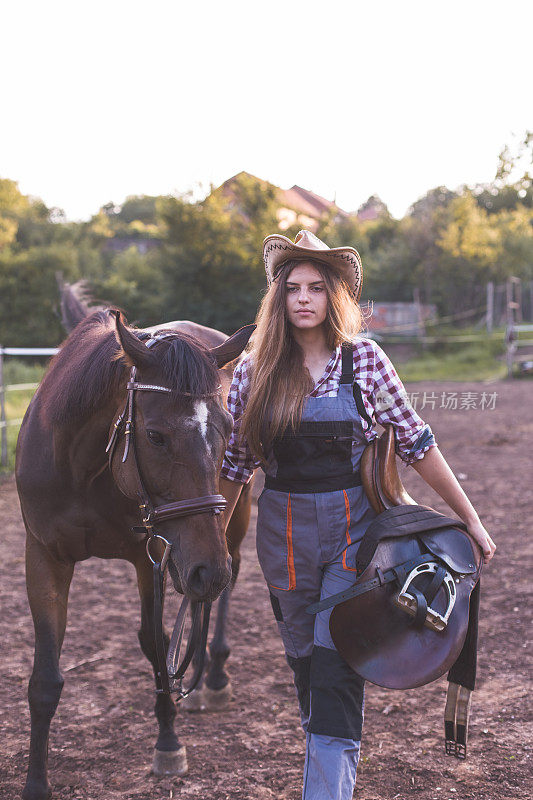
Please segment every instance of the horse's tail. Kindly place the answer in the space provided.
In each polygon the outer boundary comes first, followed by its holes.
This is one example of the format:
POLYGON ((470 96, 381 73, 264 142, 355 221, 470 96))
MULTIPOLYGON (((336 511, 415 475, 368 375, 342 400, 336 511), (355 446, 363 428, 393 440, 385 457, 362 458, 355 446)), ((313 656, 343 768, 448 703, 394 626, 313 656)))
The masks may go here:
POLYGON ((59 273, 57 277, 60 293, 61 322, 67 333, 71 333, 74 328, 84 319, 96 310, 103 309, 104 306, 92 305, 92 297, 87 282, 83 280, 78 281, 72 285, 63 281, 62 277, 59 273))

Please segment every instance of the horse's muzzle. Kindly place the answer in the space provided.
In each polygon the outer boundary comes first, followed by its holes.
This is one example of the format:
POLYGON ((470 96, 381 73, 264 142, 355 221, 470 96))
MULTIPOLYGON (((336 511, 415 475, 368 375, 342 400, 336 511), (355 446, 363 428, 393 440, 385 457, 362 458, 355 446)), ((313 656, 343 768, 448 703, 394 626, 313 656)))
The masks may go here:
POLYGON ((180 576, 179 571, 171 556, 169 560, 169 572, 176 591, 184 594, 194 601, 214 601, 227 586, 231 578, 231 555, 227 558, 226 563, 222 568, 205 562, 199 562, 191 565, 184 575, 180 576))

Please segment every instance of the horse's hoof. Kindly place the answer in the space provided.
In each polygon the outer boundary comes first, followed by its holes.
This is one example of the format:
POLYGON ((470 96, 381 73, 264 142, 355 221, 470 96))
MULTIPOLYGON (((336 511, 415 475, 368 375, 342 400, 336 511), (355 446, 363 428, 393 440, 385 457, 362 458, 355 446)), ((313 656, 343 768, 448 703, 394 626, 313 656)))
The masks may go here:
POLYGON ((154 755, 152 767, 152 773, 157 776, 173 775, 178 776, 183 776, 187 774, 188 770, 188 766, 185 746, 181 746, 177 751, 161 751, 156 748, 154 750, 154 755))
POLYGON ((210 689, 206 684, 203 688, 203 701, 207 710, 216 712, 225 710, 229 708, 232 697, 232 688, 230 681, 226 686, 219 690, 210 689))
POLYGON ((204 686, 195 690, 190 694, 181 700, 179 704, 180 708, 190 713, 198 713, 206 710, 204 694, 204 686))
POLYGON ((45 784, 44 783, 28 779, 21 795, 22 800, 50 800, 52 797, 52 789, 47 780, 45 784))

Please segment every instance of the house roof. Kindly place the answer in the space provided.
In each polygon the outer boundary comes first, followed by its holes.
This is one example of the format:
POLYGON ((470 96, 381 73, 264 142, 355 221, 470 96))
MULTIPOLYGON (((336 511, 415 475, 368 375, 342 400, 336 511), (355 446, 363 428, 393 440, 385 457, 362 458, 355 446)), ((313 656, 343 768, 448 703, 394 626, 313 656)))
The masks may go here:
POLYGON ((348 213, 339 208, 335 203, 297 185, 293 185, 290 189, 283 191, 284 200, 289 207, 313 217, 319 217, 333 209, 341 216, 348 216, 348 213))
POLYGON ((273 185, 267 181, 256 176, 243 170, 226 180, 220 185, 216 191, 223 190, 229 190, 231 191, 236 180, 240 178, 241 176, 253 179, 253 180, 263 186, 273 185))
MULTIPOLYGON (((317 220, 321 218, 325 213, 329 212, 333 209, 341 216, 349 216, 348 213, 341 209, 333 202, 297 185, 293 185, 290 189, 286 190, 276 187, 280 207, 286 207, 300 213, 317 220)), ((245 176, 254 180, 263 186, 274 186, 267 181, 244 171, 233 176, 222 183, 218 190, 223 192, 226 195, 231 194, 234 182, 241 176, 245 176)))

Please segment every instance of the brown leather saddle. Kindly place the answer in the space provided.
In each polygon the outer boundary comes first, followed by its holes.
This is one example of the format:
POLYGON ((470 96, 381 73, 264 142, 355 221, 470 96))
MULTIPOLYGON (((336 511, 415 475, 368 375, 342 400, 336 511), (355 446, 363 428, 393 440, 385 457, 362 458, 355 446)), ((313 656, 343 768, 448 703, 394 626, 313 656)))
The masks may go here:
POLYGON ((469 700, 475 681, 479 579, 482 562, 481 553, 461 521, 447 517, 428 507, 417 505, 404 488, 397 470, 393 426, 388 424, 383 435, 368 446, 363 454, 361 468, 363 487, 377 516, 369 526, 359 546, 356 561, 357 581, 345 591, 312 606, 307 610, 315 612, 334 606, 330 618, 330 632, 337 650, 356 672, 364 678, 383 687, 399 689, 419 687, 436 679, 449 670, 449 686, 445 717, 446 752, 459 758, 465 758, 469 700))

